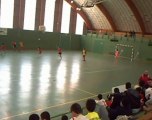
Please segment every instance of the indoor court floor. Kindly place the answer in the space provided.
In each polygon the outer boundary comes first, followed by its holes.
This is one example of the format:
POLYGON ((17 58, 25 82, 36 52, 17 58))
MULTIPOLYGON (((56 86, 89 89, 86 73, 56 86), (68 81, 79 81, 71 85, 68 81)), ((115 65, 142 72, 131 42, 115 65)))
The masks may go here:
MULTIPOLYGON (((83 61, 81 51, 63 51, 63 56, 61 60, 56 51, 45 51, 44 50, 42 54, 38 54, 37 51, 24 51, 20 52, 16 51, 6 51, 6 53, 0 53, 0 120, 28 120, 29 115, 33 113, 39 114, 44 111, 49 111, 52 116, 68 112, 72 103, 77 102, 81 104, 84 108, 85 101, 89 98, 96 98, 96 95, 100 93, 106 94, 111 92, 112 87, 117 86, 124 84, 129 81, 133 84, 137 84, 139 76, 145 71, 143 70, 148 70, 150 75, 152 76, 152 61, 142 60, 137 59, 131 62, 129 59, 119 58, 117 62, 114 57, 114 56, 106 54, 97 54, 88 52, 87 54, 86 61, 83 61)), ((54 118, 59 120, 61 118, 54 118)))

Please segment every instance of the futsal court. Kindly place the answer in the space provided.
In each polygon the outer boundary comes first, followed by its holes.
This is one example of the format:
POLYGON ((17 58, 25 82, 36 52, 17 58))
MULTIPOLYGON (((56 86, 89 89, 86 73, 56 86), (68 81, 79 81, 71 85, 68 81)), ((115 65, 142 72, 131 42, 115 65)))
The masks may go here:
MULTIPOLYGON (((152 71, 152 62, 150 61, 137 59, 133 61, 129 59, 120 58, 116 61, 114 55, 104 54, 98 54, 87 52, 86 61, 82 61, 82 51, 63 51, 62 59, 58 56, 57 51, 43 51, 42 54, 38 54, 34 49, 30 51, 7 51, 0 55, 0 107, 1 105, 0 114, 0 120, 28 120, 29 115, 33 113, 39 114, 44 111, 49 111, 50 115, 55 118, 52 120, 59 120, 63 113, 69 113, 66 115, 70 116, 69 110, 72 103, 76 102, 80 103, 85 108, 85 101, 89 98, 96 98, 97 94, 102 93, 105 99, 107 94, 111 92, 112 87, 122 85, 129 81, 134 85, 137 84, 139 76, 144 72, 144 70, 152 71)), ((152 75, 152 73, 148 74, 152 75)))

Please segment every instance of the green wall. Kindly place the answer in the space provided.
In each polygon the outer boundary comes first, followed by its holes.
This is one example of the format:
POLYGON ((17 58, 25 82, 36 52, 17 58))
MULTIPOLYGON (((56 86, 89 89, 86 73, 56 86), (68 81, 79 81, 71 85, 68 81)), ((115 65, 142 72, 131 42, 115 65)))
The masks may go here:
MULTIPOLYGON (((152 46, 148 46, 149 40, 148 40, 144 38, 136 38, 136 39, 117 36, 100 35, 92 34, 82 35, 81 46, 81 48, 85 48, 89 51, 101 54, 109 54, 114 55, 114 50, 115 52, 116 46, 117 44, 121 44, 126 45, 133 46, 134 53, 134 57, 136 58, 145 59, 151 59, 152 61, 152 46), (111 41, 112 39, 116 40, 118 41, 111 41)), ((122 52, 122 56, 127 57, 131 57, 132 49, 131 47, 119 47, 119 48, 124 51, 120 51, 121 54, 122 52)))
POLYGON ((14 29, 8 29, 8 32, 6 36, 5 35, 1 35, 0 38, 0 45, 2 42, 5 43, 8 48, 8 49, 12 49, 11 43, 13 42, 11 41, 16 41, 18 46, 20 41, 21 41, 25 44, 25 48, 28 49, 35 49, 39 46, 44 49, 57 49, 58 46, 62 47, 65 50, 79 50, 80 48, 80 42, 81 36, 72 34, 65 34, 57 33, 47 32, 43 33, 38 31, 18 30, 14 29))
MULTIPOLYGON (((3 43, 5 43, 8 49, 12 49, 12 44, 11 46, 12 41, 16 41, 18 46, 20 41, 23 41, 26 49, 35 49, 40 46, 41 48, 51 50, 56 50, 58 46, 62 47, 64 51, 65 50, 82 50, 82 48, 86 48, 87 50, 88 51, 97 53, 102 54, 109 54, 113 55, 117 44, 122 44, 127 45, 134 46, 134 56, 136 56, 139 58, 147 59, 151 59, 152 61, 152 46, 148 46, 149 40, 148 40, 144 38, 136 38, 136 40, 135 40, 132 38, 121 37, 115 36, 101 35, 93 34, 81 35, 83 36, 72 34, 65 34, 61 33, 47 32, 43 33, 38 31, 20 30, 14 29, 8 29, 8 31, 7 35, 0 35, 0 44, 3 43), (110 40, 113 39, 117 40, 116 42, 110 40)), ((123 49, 122 56, 129 57, 131 56, 131 48, 124 47, 126 48, 120 48, 123 49)))

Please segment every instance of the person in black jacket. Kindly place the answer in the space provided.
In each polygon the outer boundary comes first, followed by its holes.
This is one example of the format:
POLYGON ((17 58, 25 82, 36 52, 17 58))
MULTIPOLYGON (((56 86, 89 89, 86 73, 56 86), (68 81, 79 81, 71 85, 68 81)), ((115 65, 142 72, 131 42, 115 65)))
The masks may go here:
POLYGON ((140 95, 135 89, 131 88, 131 83, 129 82, 128 81, 125 85, 127 90, 124 92, 126 97, 127 97, 130 102, 131 107, 133 115, 134 113, 138 113, 141 109, 141 101, 140 103, 141 97, 140 95))

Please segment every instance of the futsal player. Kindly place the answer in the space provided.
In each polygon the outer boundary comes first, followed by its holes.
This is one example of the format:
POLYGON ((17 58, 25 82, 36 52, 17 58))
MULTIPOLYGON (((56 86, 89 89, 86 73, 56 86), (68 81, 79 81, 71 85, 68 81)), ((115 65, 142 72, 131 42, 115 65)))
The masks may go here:
POLYGON ((42 52, 42 51, 41 47, 38 47, 37 50, 40 55, 42 52))
POLYGON ((118 58, 120 54, 118 49, 116 49, 115 54, 115 58, 117 59, 118 58))
POLYGON ((58 47, 58 53, 61 59, 62 59, 62 48, 58 47))
POLYGON ((84 47, 82 51, 83 61, 86 61, 86 49, 84 47))

